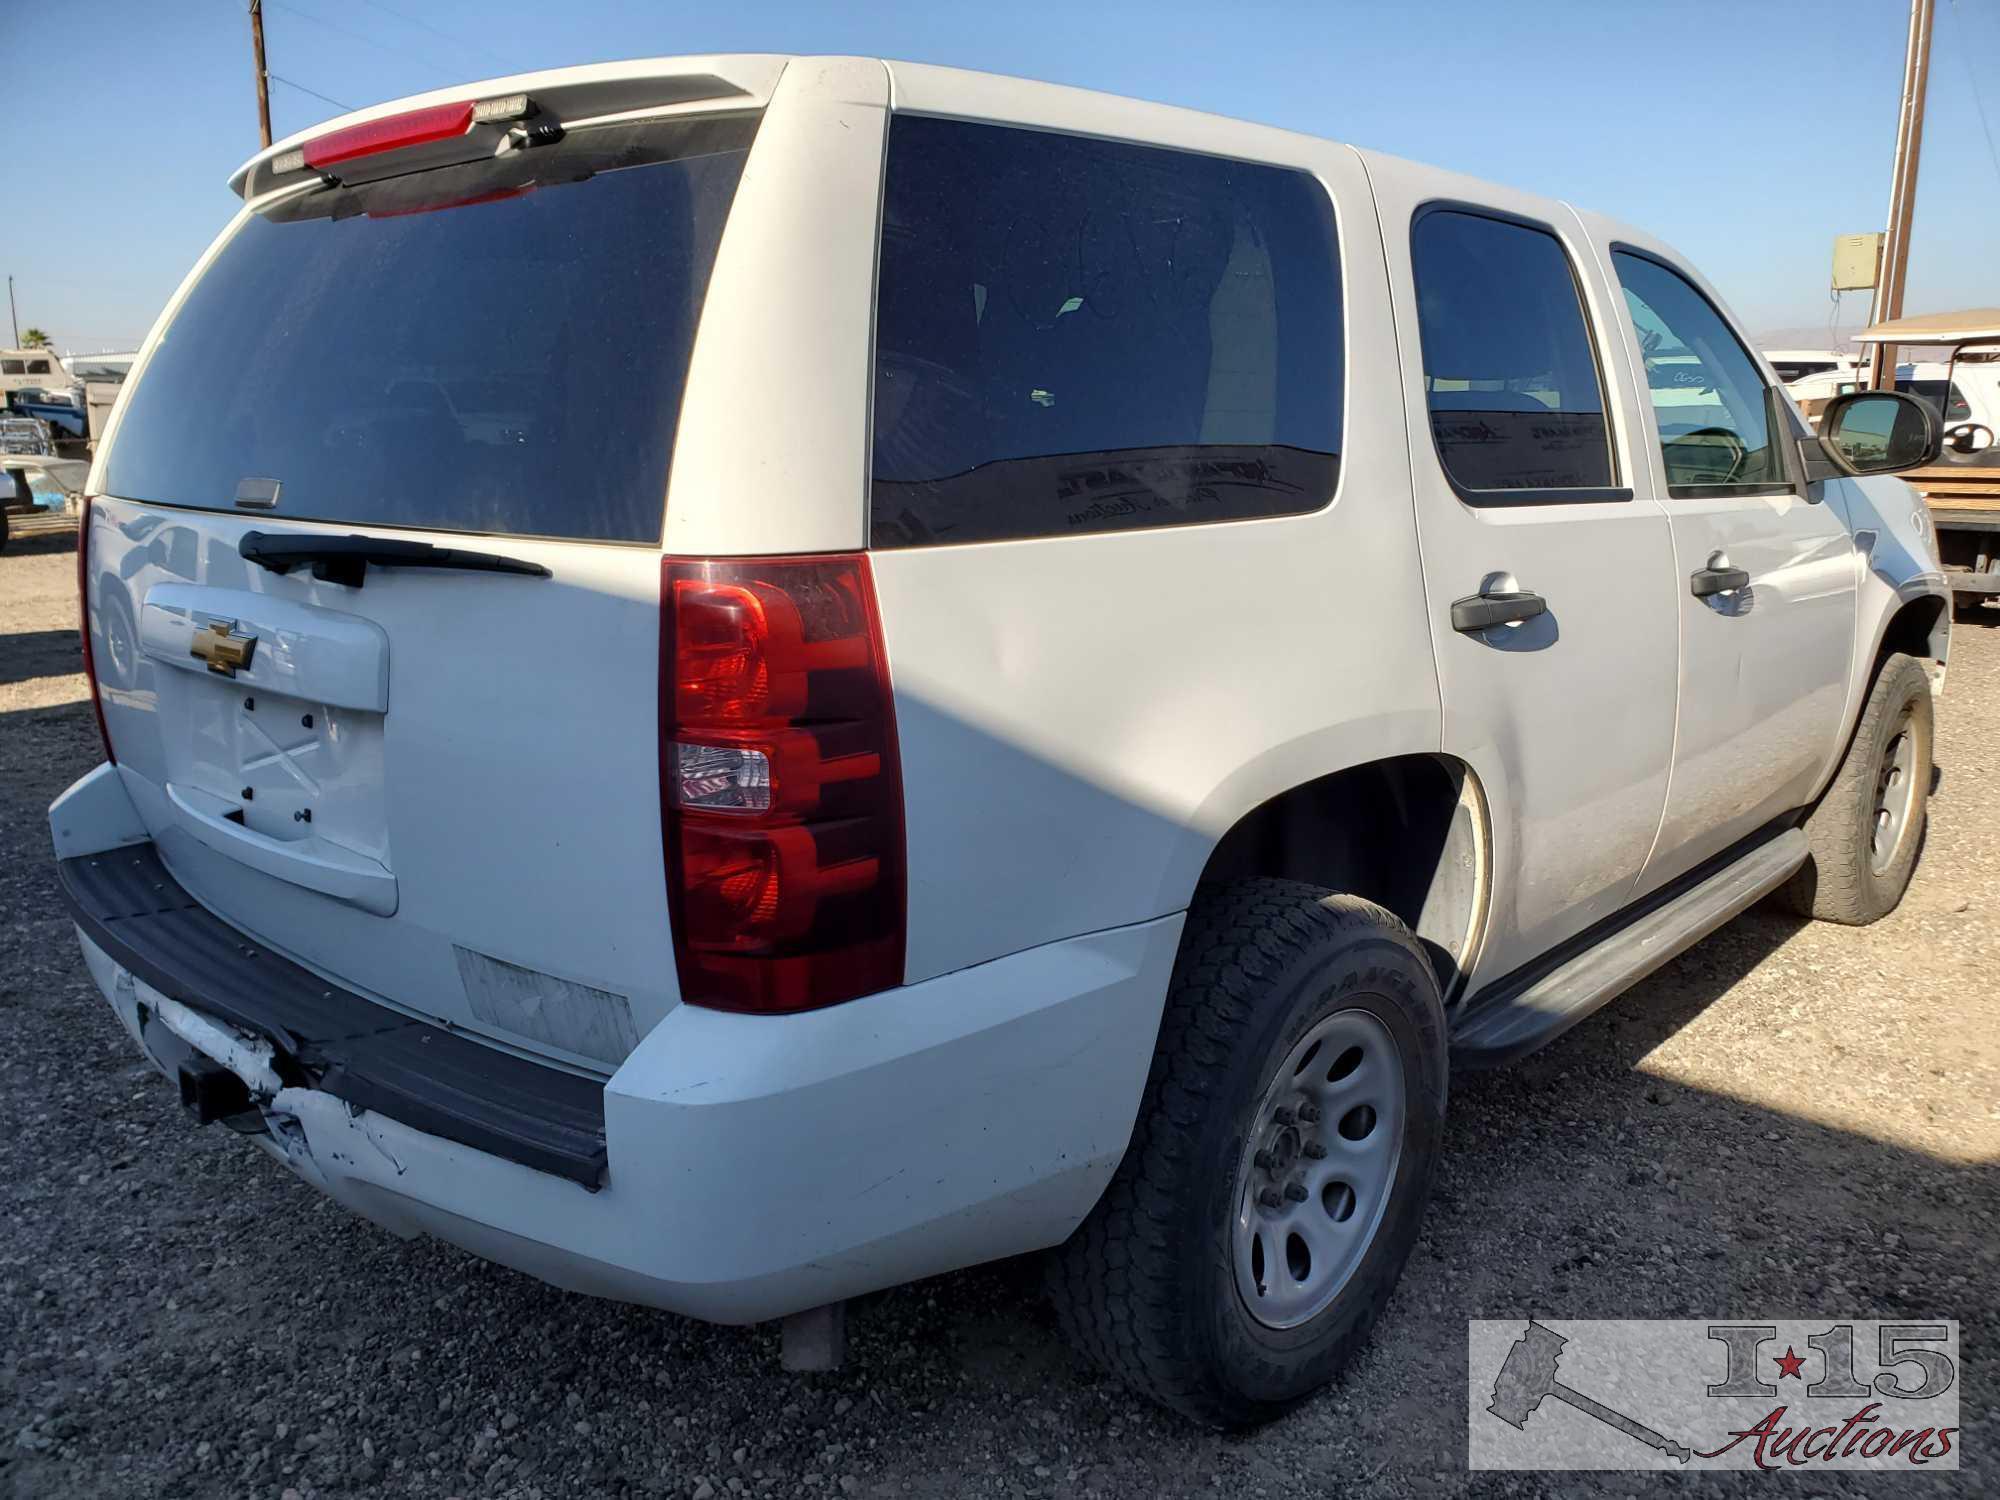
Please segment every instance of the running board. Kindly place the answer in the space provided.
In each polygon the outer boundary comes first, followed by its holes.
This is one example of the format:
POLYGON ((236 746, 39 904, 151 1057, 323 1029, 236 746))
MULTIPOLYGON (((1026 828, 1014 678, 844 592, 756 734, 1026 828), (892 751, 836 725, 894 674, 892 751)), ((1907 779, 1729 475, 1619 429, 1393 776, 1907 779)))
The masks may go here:
POLYGON ((1450 1045, 1452 1065, 1467 1069, 1505 1064, 1543 1046, 1781 885, 1807 860, 1807 845, 1804 832, 1792 827, 1665 903, 1643 911, 1565 962, 1517 987, 1504 980, 1490 996, 1475 996, 1453 1029, 1450 1045))

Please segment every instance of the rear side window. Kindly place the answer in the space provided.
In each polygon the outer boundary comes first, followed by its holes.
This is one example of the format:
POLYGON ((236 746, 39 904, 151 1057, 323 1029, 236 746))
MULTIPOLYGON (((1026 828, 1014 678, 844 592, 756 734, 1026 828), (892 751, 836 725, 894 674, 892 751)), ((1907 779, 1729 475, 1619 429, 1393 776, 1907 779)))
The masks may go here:
POLYGON ((686 367, 719 236, 756 124, 749 116, 578 129, 560 145, 288 199, 249 218, 222 249, 165 331, 121 418, 107 461, 106 490, 127 499, 227 510, 245 479, 278 481, 277 517, 431 529, 632 542, 657 542, 686 367))
POLYGON ((1643 357, 1650 399, 1658 426, 1669 495, 1676 498, 1766 491, 1792 483, 1778 442, 1788 426, 1774 418, 1774 398, 1754 360, 1707 298, 1680 274, 1648 256, 1614 249, 1612 257, 1643 357))
POLYGON ((998 126, 898 115, 889 129, 877 320, 872 505, 872 544, 887 547, 1077 534, 1309 512, 1328 503, 1336 484, 1342 420, 1342 326, 1334 210, 1324 187, 1304 172, 1189 153, 998 126))
POLYGON ((1420 213, 1409 232, 1431 429, 1443 467, 1463 498, 1475 503, 1604 498, 1615 482, 1601 380, 1576 278, 1561 242, 1544 228, 1467 211, 1435 209, 1420 213))
POLYGON ((1914 396, 1930 405, 1947 422, 1962 422, 1970 417, 1970 407, 1964 394, 1953 381, 1898 378, 1895 383, 1896 390, 1914 396))

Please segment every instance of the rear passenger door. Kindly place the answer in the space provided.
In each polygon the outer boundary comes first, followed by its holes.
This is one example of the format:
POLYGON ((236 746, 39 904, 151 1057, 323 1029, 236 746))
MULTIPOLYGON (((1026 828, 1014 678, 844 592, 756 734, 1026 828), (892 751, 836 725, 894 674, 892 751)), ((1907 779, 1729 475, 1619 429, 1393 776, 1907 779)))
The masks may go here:
POLYGON ((1644 373, 1648 396, 1649 484, 1669 515, 1674 543, 1681 645, 1675 766, 1658 846, 1642 882, 1648 889, 1666 883, 1812 798, 1831 757, 1845 702, 1857 607, 1855 551, 1842 515, 1798 471, 1792 414, 1710 295, 1664 253, 1613 243, 1609 259, 1627 311, 1622 328, 1644 373))
POLYGON ((1369 156, 1390 254, 1424 579, 1443 702, 1442 750, 1472 765, 1488 797, 1496 880, 1475 986, 1491 981, 1550 950, 1627 903, 1652 844, 1665 799, 1673 735, 1676 634, 1671 542, 1661 509, 1629 487, 1636 412, 1628 382, 1605 377, 1620 310, 1563 206, 1369 156))

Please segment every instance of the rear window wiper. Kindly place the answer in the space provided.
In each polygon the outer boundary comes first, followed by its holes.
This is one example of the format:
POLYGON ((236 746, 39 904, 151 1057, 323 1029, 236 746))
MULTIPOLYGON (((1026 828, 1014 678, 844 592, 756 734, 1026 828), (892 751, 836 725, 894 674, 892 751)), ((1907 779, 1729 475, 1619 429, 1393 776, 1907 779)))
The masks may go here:
POLYGON ((546 578, 552 576, 547 566, 498 555, 417 542, 361 536, 275 535, 252 530, 243 534, 237 551, 245 559, 281 574, 308 563, 316 580, 357 588, 363 585, 366 567, 422 568, 499 573, 546 578))

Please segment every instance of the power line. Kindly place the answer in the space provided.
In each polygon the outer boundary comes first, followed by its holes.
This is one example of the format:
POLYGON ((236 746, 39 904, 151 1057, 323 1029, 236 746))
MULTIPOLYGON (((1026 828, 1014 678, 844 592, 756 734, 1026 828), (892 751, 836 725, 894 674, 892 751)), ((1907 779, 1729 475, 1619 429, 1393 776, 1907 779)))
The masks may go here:
MULTIPOLYGON (((407 65, 410 60, 410 49, 396 46, 298 8, 281 0, 264 0, 264 4, 269 8, 283 11, 334 33, 378 50, 401 60, 407 65)), ((431 55, 426 60, 435 65, 440 61, 431 55)))
POLYGON ((273 72, 266 72, 270 81, 283 84, 293 89, 322 101, 344 111, 351 111, 354 107, 273 72))
MULTIPOLYGON (((1972 62, 1973 46, 1963 44, 1959 50, 1966 72, 1969 86, 1996 175, 2000 177, 2000 147, 1996 147, 1995 136, 1988 116, 1972 62)), ((1958 0, 1952 0, 1952 9, 1961 31, 1962 40, 1970 41, 1970 27, 1958 5, 1958 0)))
MULTIPOLYGON (((251 0, 253 15, 262 8, 277 9, 345 38, 409 62, 410 49, 393 45, 369 34, 327 19, 282 0, 251 0)), ((377 0, 364 0, 375 10, 453 45, 483 52, 503 68, 507 64, 496 54, 467 39, 456 37, 417 16, 411 15, 377 0)), ((354 107, 291 79, 269 71, 259 52, 259 87, 267 80, 279 83, 344 111, 354 107)), ((432 62, 438 61, 434 55, 423 54, 432 62)))
POLYGON ((418 16, 411 15, 375 0, 364 0, 372 9, 429 33, 443 41, 479 52, 502 67, 511 66, 501 55, 475 41, 441 29, 418 16))

